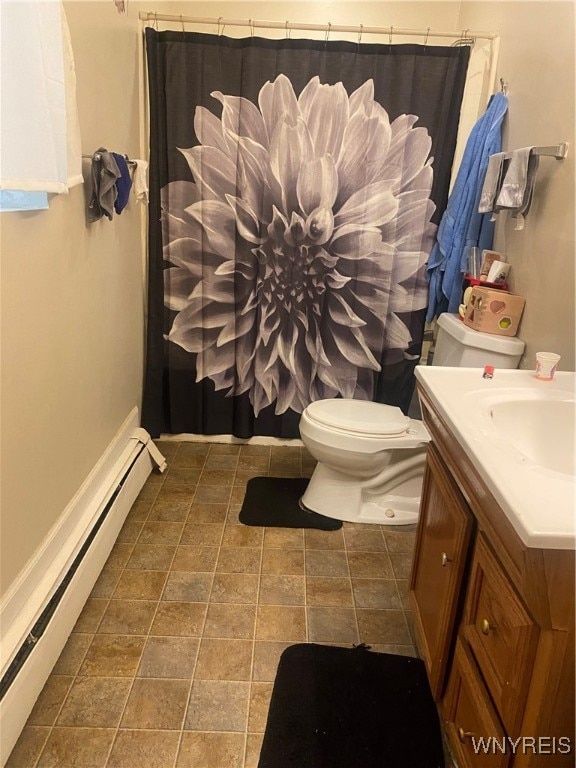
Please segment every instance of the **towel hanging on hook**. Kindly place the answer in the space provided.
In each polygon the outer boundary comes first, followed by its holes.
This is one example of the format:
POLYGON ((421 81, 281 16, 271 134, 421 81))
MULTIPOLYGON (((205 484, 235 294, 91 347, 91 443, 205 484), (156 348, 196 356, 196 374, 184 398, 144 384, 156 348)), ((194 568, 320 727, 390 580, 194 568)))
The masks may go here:
MULTIPOLYGON (((98 150, 92 155, 83 154, 82 157, 84 159, 99 161, 101 160, 101 156, 98 150)), ((125 154, 121 155, 124 157, 129 167, 134 167, 137 165, 137 161, 131 159, 125 154)))
POLYGON ((120 178, 121 174, 113 154, 101 146, 92 156, 91 173, 91 196, 88 208, 88 222, 92 223, 105 216, 110 220, 113 218, 115 201, 117 196, 116 181, 120 178))

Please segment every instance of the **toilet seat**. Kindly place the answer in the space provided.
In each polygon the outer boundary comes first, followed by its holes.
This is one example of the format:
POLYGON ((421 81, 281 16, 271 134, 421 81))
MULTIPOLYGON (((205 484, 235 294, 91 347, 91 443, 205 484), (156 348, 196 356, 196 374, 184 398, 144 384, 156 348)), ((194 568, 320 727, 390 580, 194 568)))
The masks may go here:
MULTIPOLYGON (((317 401, 307 407, 302 414, 300 421, 300 434, 306 445, 306 440, 320 446, 324 445, 344 452, 349 451, 354 451, 365 454, 374 454, 384 450, 395 449, 415 448, 429 441, 430 437, 421 421, 406 418, 406 427, 404 432, 386 434, 382 429, 390 429, 390 423, 386 421, 386 426, 375 427, 374 423, 379 420, 375 416, 369 425, 361 424, 377 431, 367 432, 358 431, 358 424, 354 425, 357 429, 329 426, 314 417, 314 412, 318 411, 317 405, 324 401, 317 401)), ((390 406, 372 403, 376 408, 379 414, 379 408, 386 409, 390 406)), ((326 419, 323 409, 320 409, 320 417, 326 419)), ((392 422, 392 428, 397 428, 398 422, 392 422)), ((366 404, 366 401, 355 401, 366 404)), ((332 420, 329 414, 328 419, 332 420)), ((334 409, 333 404, 330 409, 334 409)))
POLYGON ((366 438, 379 438, 392 439, 405 436, 408 432, 411 419, 403 414, 400 408, 379 403, 368 401, 349 399, 326 399, 313 402, 306 409, 307 417, 319 426, 331 430, 366 438))

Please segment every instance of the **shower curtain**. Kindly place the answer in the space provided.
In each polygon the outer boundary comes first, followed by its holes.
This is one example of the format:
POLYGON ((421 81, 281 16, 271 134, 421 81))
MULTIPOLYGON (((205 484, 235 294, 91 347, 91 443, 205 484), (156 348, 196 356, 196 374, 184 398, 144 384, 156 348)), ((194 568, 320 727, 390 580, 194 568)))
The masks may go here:
POLYGON ((308 403, 321 398, 341 397, 374 400, 407 409, 414 389, 413 371, 421 350, 427 295, 425 266, 446 201, 469 53, 468 47, 361 44, 304 40, 233 39, 216 35, 146 29, 150 105, 150 194, 148 331, 143 423, 154 437, 162 433, 230 434, 243 438, 258 435, 297 437, 299 416, 308 403))

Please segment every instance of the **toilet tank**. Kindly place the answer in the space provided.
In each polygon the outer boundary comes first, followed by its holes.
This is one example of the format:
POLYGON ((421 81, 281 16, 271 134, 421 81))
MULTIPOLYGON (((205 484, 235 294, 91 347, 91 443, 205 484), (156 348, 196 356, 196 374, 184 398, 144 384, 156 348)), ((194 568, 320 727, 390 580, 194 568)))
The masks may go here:
POLYGON ((525 346, 524 342, 516 337, 508 337, 479 332, 465 325, 457 314, 442 313, 437 319, 438 330, 432 365, 439 365, 459 367, 483 367, 490 364, 496 368, 517 368, 525 346))

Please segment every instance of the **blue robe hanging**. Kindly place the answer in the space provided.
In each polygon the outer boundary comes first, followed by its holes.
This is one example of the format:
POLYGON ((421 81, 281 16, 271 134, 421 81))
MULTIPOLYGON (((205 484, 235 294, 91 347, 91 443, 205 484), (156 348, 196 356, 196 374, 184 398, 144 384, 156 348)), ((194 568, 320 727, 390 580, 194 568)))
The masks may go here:
POLYGON ((468 247, 476 246, 482 249, 491 249, 494 233, 494 222, 490 221, 491 213, 480 214, 478 210, 480 197, 490 155, 501 151, 501 126, 508 107, 508 98, 502 93, 497 93, 491 99, 484 115, 477 121, 470 134, 454 186, 438 229, 437 240, 431 253, 427 268, 429 283, 429 300, 426 321, 430 321, 443 312, 457 312, 461 301, 462 277, 466 267, 466 255, 468 247))

